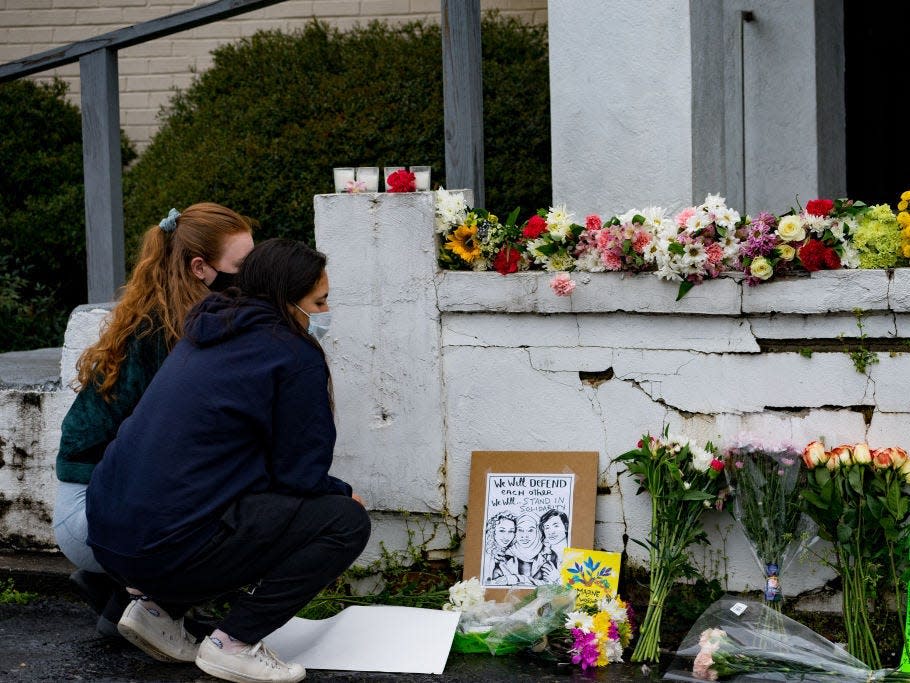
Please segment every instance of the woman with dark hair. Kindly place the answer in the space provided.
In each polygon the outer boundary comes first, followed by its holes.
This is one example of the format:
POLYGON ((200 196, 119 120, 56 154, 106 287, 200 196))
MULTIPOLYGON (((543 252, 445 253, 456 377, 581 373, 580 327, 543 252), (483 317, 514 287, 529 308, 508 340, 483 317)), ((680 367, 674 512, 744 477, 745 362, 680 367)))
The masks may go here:
POLYGON ((554 509, 550 509, 542 515, 539 525, 543 539, 544 553, 549 568, 545 569, 548 579, 558 580, 558 570, 562 561, 562 552, 568 545, 569 519, 566 513, 554 509))
POLYGON ((330 475, 335 437, 329 372, 319 339, 328 327, 328 282, 324 256, 298 241, 274 238, 259 245, 245 258, 234 289, 207 297, 188 315, 184 334, 97 465, 88 488, 89 543, 102 567, 137 593, 118 624, 121 634, 153 657, 165 661, 193 661, 210 675, 233 681, 300 681, 306 674, 300 665, 282 663, 262 642, 262 638, 284 624, 357 558, 369 537, 370 521, 361 501, 346 483, 330 475), (218 628, 197 647, 183 629, 182 616, 190 606, 242 588, 218 628))

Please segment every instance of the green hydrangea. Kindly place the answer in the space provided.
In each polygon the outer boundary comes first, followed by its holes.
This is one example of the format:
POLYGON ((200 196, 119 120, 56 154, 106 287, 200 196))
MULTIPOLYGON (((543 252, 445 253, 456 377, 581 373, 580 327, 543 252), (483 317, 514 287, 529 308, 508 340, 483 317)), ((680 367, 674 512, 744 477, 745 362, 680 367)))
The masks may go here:
POLYGON ((894 214, 888 204, 873 205, 858 218, 858 227, 853 237, 853 242, 859 253, 860 268, 869 269, 877 269, 890 268, 895 266, 900 255, 901 243, 900 227, 894 214))

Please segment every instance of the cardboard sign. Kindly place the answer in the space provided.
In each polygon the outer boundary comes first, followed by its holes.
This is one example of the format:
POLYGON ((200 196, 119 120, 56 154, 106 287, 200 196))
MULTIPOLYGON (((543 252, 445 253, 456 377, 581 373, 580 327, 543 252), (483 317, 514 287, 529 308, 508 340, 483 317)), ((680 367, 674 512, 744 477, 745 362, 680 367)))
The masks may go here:
POLYGON ((486 590, 487 599, 502 600, 510 590, 532 590, 536 585, 561 583, 560 568, 563 550, 567 547, 589 547, 593 545, 594 522, 599 452, 513 451, 476 451, 472 453, 464 570, 464 578, 478 577, 486 590))

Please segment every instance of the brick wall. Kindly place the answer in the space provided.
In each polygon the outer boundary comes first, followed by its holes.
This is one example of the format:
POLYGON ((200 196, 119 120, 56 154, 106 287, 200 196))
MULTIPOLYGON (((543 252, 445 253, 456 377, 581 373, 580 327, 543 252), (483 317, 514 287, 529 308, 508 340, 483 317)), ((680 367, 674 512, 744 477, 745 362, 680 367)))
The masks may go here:
MULTIPOLYGON (((294 30, 315 17, 343 30, 376 19, 399 23, 417 19, 439 21, 441 0, 287 0, 278 5, 122 50, 119 57, 121 126, 140 149, 145 147, 157 128, 158 111, 170 100, 175 88, 184 89, 191 84, 193 73, 203 71, 211 65, 210 53, 217 46, 267 29, 294 30)), ((12 61, 52 48, 205 4, 211 0, 0 0, 0 64, 12 61)), ((517 17, 529 23, 547 23, 547 0, 481 0, 482 10, 498 9, 503 15, 517 17)), ((80 93, 77 63, 37 75, 42 80, 57 74, 69 84, 70 99, 78 105, 80 93)))

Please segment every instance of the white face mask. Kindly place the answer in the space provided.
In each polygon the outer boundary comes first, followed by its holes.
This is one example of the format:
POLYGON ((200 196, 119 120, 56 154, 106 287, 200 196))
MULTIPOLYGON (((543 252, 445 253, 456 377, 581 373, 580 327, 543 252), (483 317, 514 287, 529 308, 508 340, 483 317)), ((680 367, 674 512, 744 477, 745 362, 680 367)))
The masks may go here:
POLYGON ((307 332, 318 340, 322 339, 328 331, 331 323, 331 312, 316 312, 310 313, 305 311, 295 303, 294 306, 308 317, 309 323, 307 332))

